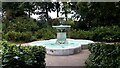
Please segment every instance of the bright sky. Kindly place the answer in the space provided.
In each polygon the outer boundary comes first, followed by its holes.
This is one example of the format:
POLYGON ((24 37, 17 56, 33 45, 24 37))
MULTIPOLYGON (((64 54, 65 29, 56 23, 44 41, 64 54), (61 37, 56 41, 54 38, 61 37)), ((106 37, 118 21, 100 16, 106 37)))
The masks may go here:
MULTIPOLYGON (((48 15, 49 13, 49 17, 50 15, 52 19, 56 18, 57 16, 57 12, 52 12, 50 13, 49 11, 48 15)), ((36 15, 32 14, 31 17, 35 19, 38 19, 39 15, 36 15)), ((72 18, 70 17, 74 14, 68 14, 68 18, 72 18)), ((65 17, 63 14, 62 16, 59 12, 59 17, 65 17)), ((1 15, 2 15, 1 11, 0 14, 1 15)))
MULTIPOLYGON (((51 12, 47 13, 50 14, 48 15, 52 17, 50 18, 56 18, 57 16, 57 14, 58 13, 54 12, 49 13, 51 12)), ((40 16, 39 15, 35 15, 33 13, 31 17, 36 19, 40 16)))
MULTIPOLYGON (((48 15, 49 13, 49 17, 50 15, 52 19, 56 18, 57 16, 57 12, 52 12, 50 13, 49 11, 48 15)), ((36 19, 40 16, 39 15, 35 15, 33 13, 31 17, 36 19)), ((70 17, 74 14, 68 14, 68 18, 72 18, 70 17)), ((59 17, 65 17, 63 14, 62 16, 59 12, 59 17)))

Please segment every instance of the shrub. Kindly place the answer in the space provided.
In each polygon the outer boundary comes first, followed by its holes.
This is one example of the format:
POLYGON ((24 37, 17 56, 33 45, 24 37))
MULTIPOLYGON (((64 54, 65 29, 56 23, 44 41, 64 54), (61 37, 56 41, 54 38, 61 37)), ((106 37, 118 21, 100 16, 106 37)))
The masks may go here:
POLYGON ((38 23, 37 25, 37 21, 36 23, 33 19, 23 16, 25 17, 17 17, 14 19, 10 21, 6 24, 7 23, 3 23, 3 32, 2 36, 3 34, 3 39, 5 39, 9 41, 20 42, 29 42, 37 39, 35 35, 33 35, 39 28, 38 23))
POLYGON ((90 31, 78 30, 74 29, 69 32, 70 38, 81 39, 92 39, 93 34, 92 30, 90 33, 90 31))
POLYGON ((120 66, 120 44, 119 43, 111 44, 97 43, 93 43, 95 44, 90 44, 88 48, 89 48, 89 50, 91 53, 89 57, 88 58, 85 63, 86 63, 86 67, 89 68, 119 68, 120 66))
POLYGON ((30 32, 22 32, 21 35, 21 39, 20 37, 19 41, 29 42, 35 40, 37 40, 36 36, 32 34, 34 33, 30 32))
POLYGON ((30 31, 34 32, 35 31, 39 28, 37 24, 38 23, 33 20, 33 19, 26 17, 17 17, 11 21, 9 21, 9 23, 8 27, 2 29, 5 29, 2 31, 6 30, 7 32, 10 31, 21 32, 30 31))
POLYGON ((38 37, 36 38, 47 39, 55 38, 56 35, 54 34, 56 33, 54 29, 50 28, 43 28, 39 30, 34 34, 38 37))
POLYGON ((70 38, 78 39, 79 37, 79 32, 75 29, 74 29, 70 31, 69 34, 70 38))
POLYGON ((11 31, 7 32, 4 36, 5 39, 11 41, 9 40, 14 41, 16 40, 17 42, 19 37, 20 39, 21 33, 19 32, 18 32, 11 31))
POLYGON ((32 41, 37 39, 36 36, 33 36, 32 32, 23 32, 19 33, 21 32, 10 31, 8 32, 6 32, 8 33, 4 35, 4 38, 9 41, 19 42, 17 41, 25 42, 32 41))
POLYGON ((96 41, 100 41, 111 42, 118 42, 120 39, 120 28, 117 26, 113 26, 111 27, 99 27, 92 29, 93 31, 93 38, 92 39, 96 41))
POLYGON ((0 43, 3 47, 2 58, 2 67, 5 68, 45 68, 45 54, 46 52, 44 47, 40 46, 18 46, 14 44, 9 44, 8 42, 4 41, 0 43))

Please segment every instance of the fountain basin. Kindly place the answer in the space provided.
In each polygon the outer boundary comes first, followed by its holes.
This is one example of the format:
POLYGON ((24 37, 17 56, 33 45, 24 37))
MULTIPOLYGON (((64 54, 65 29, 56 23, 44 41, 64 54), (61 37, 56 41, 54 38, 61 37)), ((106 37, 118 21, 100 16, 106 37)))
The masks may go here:
POLYGON ((46 50, 47 54, 52 55, 70 55, 78 53, 81 51, 81 47, 82 45, 86 45, 90 43, 95 43, 93 41, 87 40, 78 40, 70 39, 66 39, 68 43, 69 44, 57 44, 55 43, 57 39, 50 39, 50 40, 36 41, 29 43, 29 45, 43 46, 47 49, 46 50))

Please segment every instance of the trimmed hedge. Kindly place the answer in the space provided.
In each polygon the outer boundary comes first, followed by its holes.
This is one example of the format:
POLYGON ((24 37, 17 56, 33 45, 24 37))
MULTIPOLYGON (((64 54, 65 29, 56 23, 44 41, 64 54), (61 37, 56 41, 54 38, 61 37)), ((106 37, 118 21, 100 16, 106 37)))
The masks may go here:
POLYGON ((120 27, 119 26, 115 26, 107 27, 109 26, 105 26, 103 27, 97 27, 92 29, 88 31, 81 30, 71 29, 73 30, 69 31, 69 34, 70 38, 79 39, 87 39, 95 41, 108 42, 119 42, 120 38, 120 27))
POLYGON ((69 31, 69 34, 70 38, 77 39, 92 39, 93 35, 93 32, 91 31, 87 31, 81 30, 71 29, 73 30, 69 31))
POLYGON ((92 28, 93 34, 92 40, 99 41, 112 42, 119 42, 120 38, 120 27, 118 26, 113 26, 109 27, 105 26, 107 27, 98 27, 93 29, 92 28))
POLYGON ((36 36, 31 33, 33 32, 20 32, 11 31, 7 32, 7 33, 3 35, 3 39, 5 39, 9 41, 19 42, 17 41, 21 42, 20 41, 24 42, 28 42, 32 41, 37 40, 36 36))
POLYGON ((43 29, 39 29, 39 30, 35 32, 35 37, 36 35, 37 39, 51 39, 56 38, 56 31, 52 28, 41 28, 43 29))
POLYGON ((1 43, 2 47, 3 45, 3 49, 2 52, 3 50, 2 55, 2 67, 5 68, 45 68, 45 56, 46 50, 45 52, 45 47, 39 46, 18 46, 14 44, 9 44, 8 42, 4 41, 2 42, 1 43))
MULTIPOLYGON (((45 23, 46 22, 46 24, 44 24, 42 23, 44 22, 36 22, 32 19, 30 19, 26 17, 17 17, 11 21, 9 21, 8 25, 7 23, 8 27, 5 28, 5 24, 3 24, 3 29, 2 38, 8 40, 6 41, 19 42, 28 42, 41 39, 49 39, 56 38, 56 29, 55 29, 50 26, 46 26, 48 25, 47 22, 45 20, 44 23, 45 23), (43 27, 44 26, 46 27, 43 27)), ((87 31, 78 29, 76 29, 70 28, 72 29, 66 32, 68 33, 67 37, 75 39, 87 39, 95 41, 106 42, 119 42, 120 38, 120 27, 118 26, 101 26, 99 27, 91 28, 91 29, 87 31)), ((70 25, 74 24, 74 22, 71 22, 70 25)), ((69 23, 68 22, 65 23, 67 24, 69 23)))
POLYGON ((90 52, 91 52, 90 56, 88 58, 85 63, 86 63, 86 68, 120 68, 120 44, 117 43, 113 44, 109 44, 99 43, 95 43, 93 44, 89 44, 89 48, 88 46, 90 52))

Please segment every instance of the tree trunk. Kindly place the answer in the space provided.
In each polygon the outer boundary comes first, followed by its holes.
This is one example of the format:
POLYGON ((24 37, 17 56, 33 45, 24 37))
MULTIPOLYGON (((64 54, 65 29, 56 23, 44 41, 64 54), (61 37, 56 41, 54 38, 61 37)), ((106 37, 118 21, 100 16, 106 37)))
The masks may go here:
MULTIPOLYGON (((30 8, 28 8, 28 13, 30 19, 30 8)), ((27 4, 30 5, 30 3, 27 4)))
POLYGON ((57 8, 57 17, 59 17, 59 12, 57 8))
POLYGON ((29 19, 30 17, 30 8, 28 11, 29 19))
POLYGON ((65 11, 65 16, 66 22, 68 17, 67 15, 67 11, 65 11))

